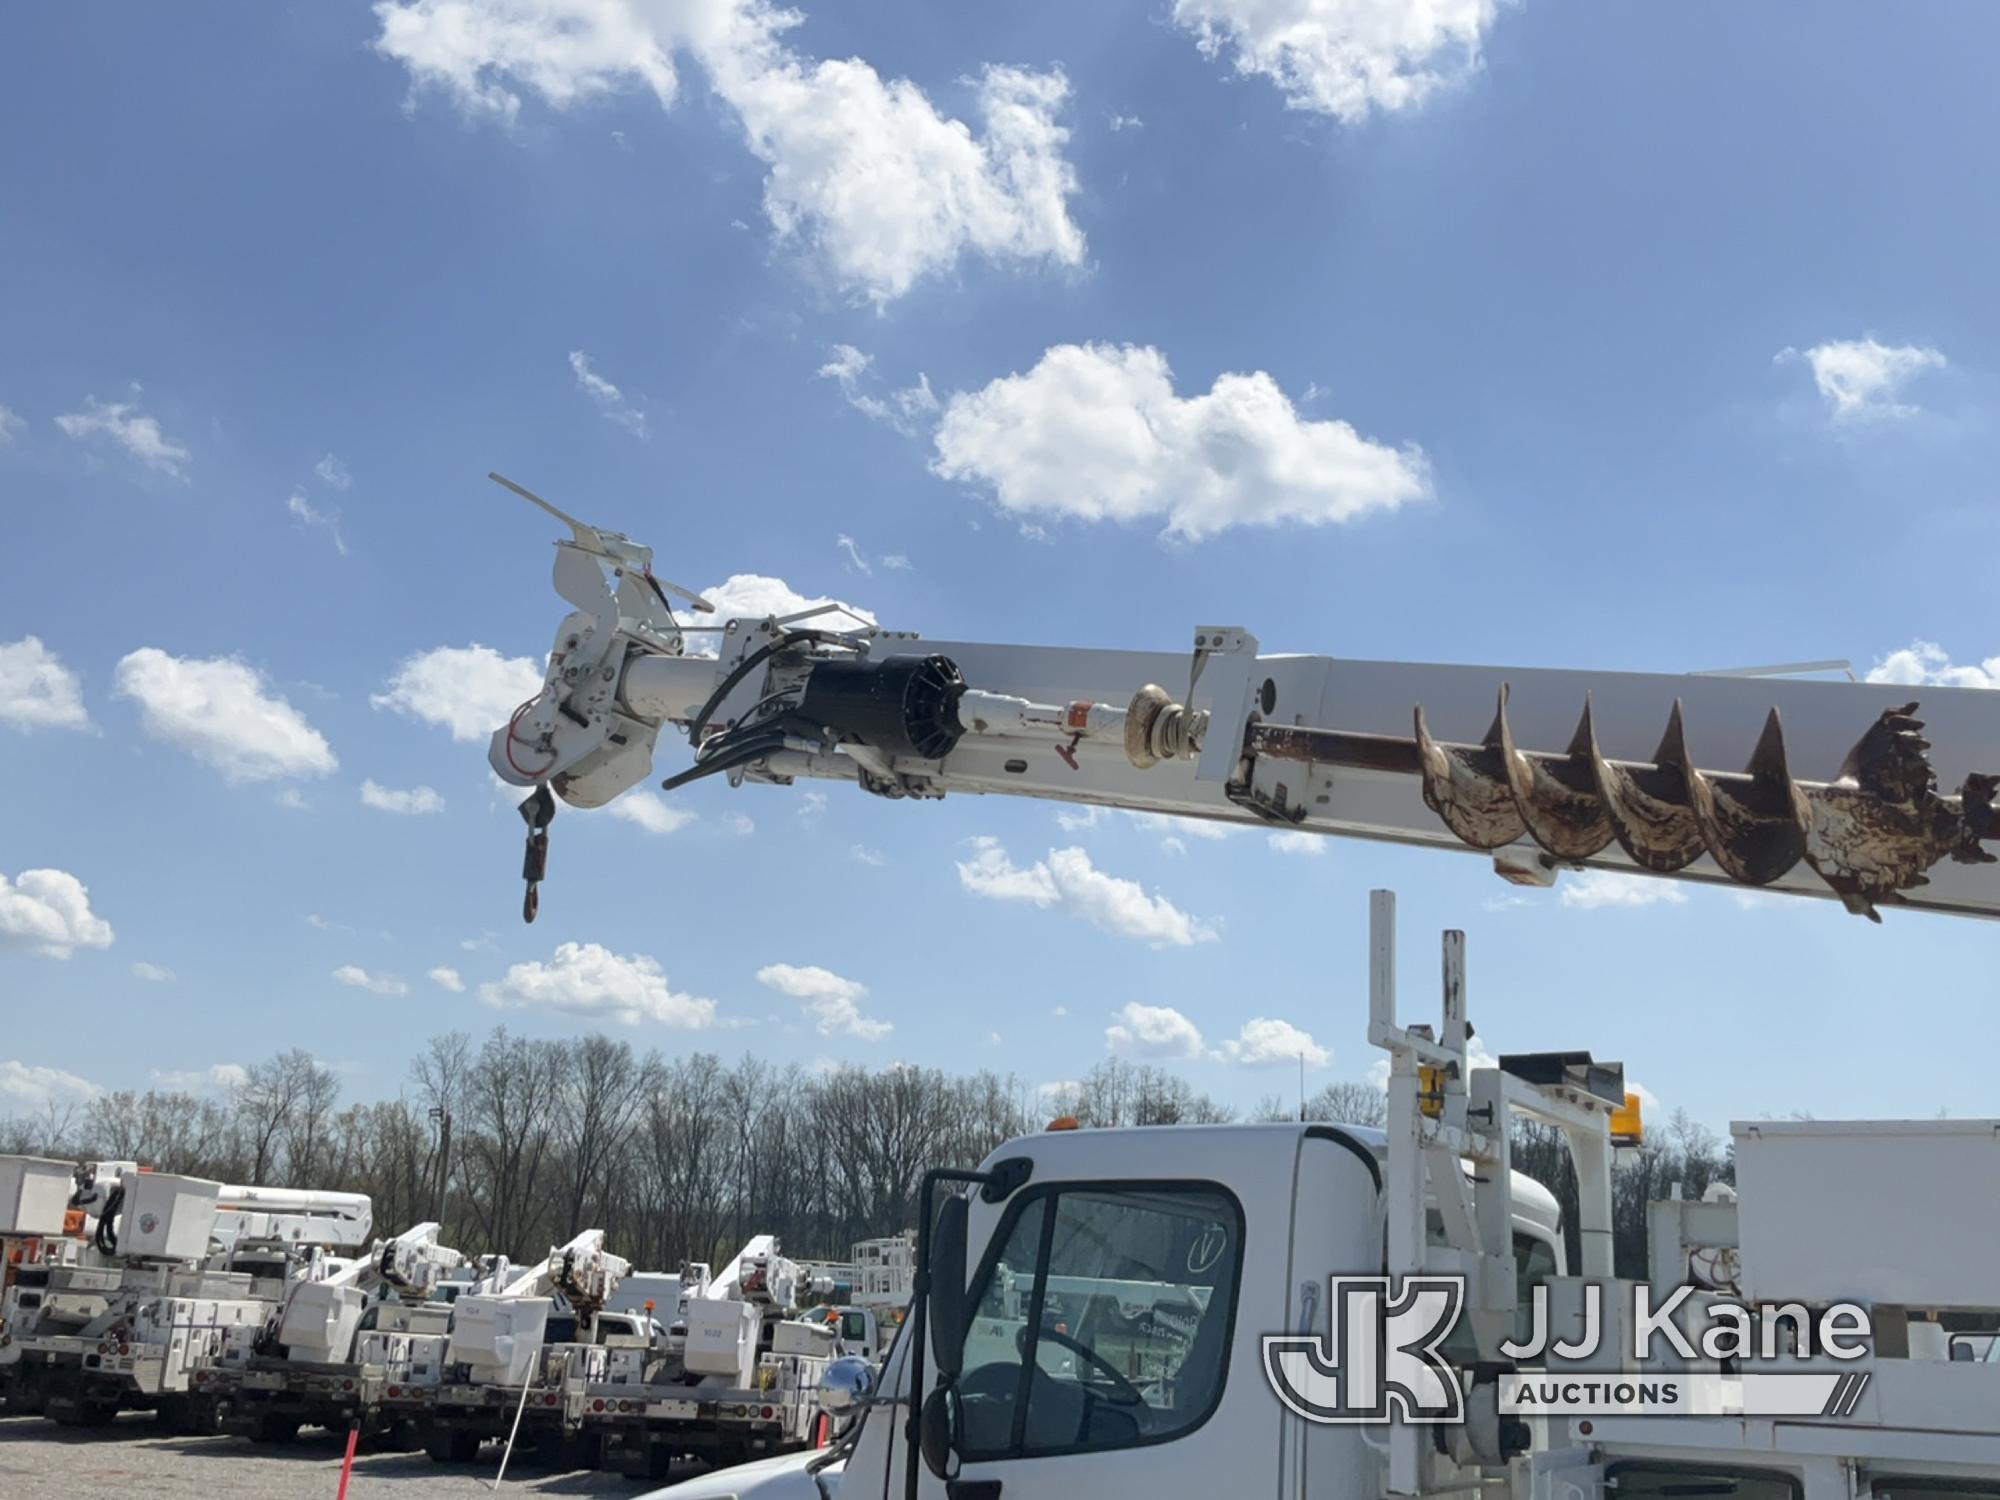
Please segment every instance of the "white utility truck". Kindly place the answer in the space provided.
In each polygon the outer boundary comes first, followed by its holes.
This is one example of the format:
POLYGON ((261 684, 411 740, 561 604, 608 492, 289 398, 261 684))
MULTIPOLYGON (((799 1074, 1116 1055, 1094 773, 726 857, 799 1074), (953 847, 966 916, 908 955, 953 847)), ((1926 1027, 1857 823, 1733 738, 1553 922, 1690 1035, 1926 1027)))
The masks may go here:
POLYGON ((341 1431, 358 1426, 363 1439, 378 1446, 413 1446, 418 1435, 408 1417, 386 1413, 381 1401, 391 1379, 404 1373, 386 1341, 366 1339, 373 1333, 417 1335, 447 1332, 450 1306, 428 1300, 444 1275, 464 1262, 461 1253, 439 1243, 440 1225, 426 1221, 313 1279, 294 1280, 259 1332, 246 1359, 225 1358, 195 1375, 196 1388, 222 1403, 224 1430, 266 1443, 289 1443, 303 1426, 341 1431))
POLYGON ((10 1170, 37 1179, 33 1225, 15 1221, 16 1231, 40 1230, 37 1258, 20 1263, 0 1303, 0 1375, 10 1390, 9 1409, 40 1410, 64 1425, 97 1425, 125 1408, 154 1409, 183 1431, 212 1431, 219 1411, 196 1377, 221 1358, 229 1342, 255 1333, 291 1285, 320 1271, 323 1251, 364 1242, 373 1217, 365 1195, 241 1187, 141 1170, 133 1163, 100 1163, 71 1171, 72 1189, 57 1219, 49 1164, 16 1158, 10 1170))
POLYGON ((805 1321, 796 1317, 803 1281, 801 1266, 785 1257, 775 1236, 754 1236, 702 1293, 687 1300, 682 1321, 654 1346, 630 1344, 610 1349, 605 1376, 589 1385, 586 1424, 602 1435, 602 1462, 629 1475, 663 1478, 678 1458, 699 1457, 726 1464, 804 1444, 832 1431, 815 1395, 820 1375, 840 1353, 840 1328, 823 1320, 805 1321))
MULTIPOLYGON (((1566 870, 1599 869, 1829 898, 1872 920, 1887 906, 1996 918, 2000 694, 1925 686, 1922 721, 1905 688, 1753 672, 1674 675, 1383 662, 1265 653, 1241 626, 1198 626, 1188 654, 926 640, 823 606, 787 616, 683 626, 667 593, 712 616, 715 606, 654 575, 652 548, 569 516, 510 481, 498 480, 570 528, 555 552, 554 588, 571 610, 557 627, 542 688, 494 732, 487 757, 496 776, 527 789, 524 919, 535 919, 556 802, 599 808, 648 777, 662 730, 683 731, 695 760, 661 785, 720 775, 732 785, 838 779, 887 801, 994 793, 1484 853, 1506 881, 1547 888, 1566 870)), ((1087 1495, 1413 1495, 1482 1488, 1490 1476, 1555 1487, 1555 1459, 1523 1478, 1570 1433, 1555 1417, 1500 1417, 1501 1345, 1518 1311, 1508 1130, 1517 1115, 1561 1130, 1581 1188, 1579 1275, 1553 1278, 1571 1304, 1611 1280, 1609 1171, 1617 1073, 1565 1055, 1469 1066, 1461 997, 1437 1035, 1397 1027, 1376 993, 1370 1038, 1391 1052, 1390 1131, 1379 1159, 1358 1134, 1332 1127, 1079 1133, 1019 1142, 987 1163, 971 1208, 944 1211, 982 1252, 971 1268, 919 1261, 920 1293, 882 1381, 905 1405, 866 1408, 844 1455, 848 1496, 990 1500, 1087 1495), (1292 1421, 1265 1380, 1259 1325, 1279 1337, 1326 1314, 1307 1300, 1330 1266, 1381 1267, 1398 1277, 1438 1263, 1461 1270, 1476 1359, 1464 1362, 1468 1421, 1452 1426, 1292 1421), (1055 1244, 1104 1244, 1086 1279, 1177 1284, 1184 1355, 1117 1341, 1106 1352, 1045 1317, 1055 1244), (1036 1285, 1013 1358, 994 1360, 965 1337, 974 1315, 1025 1269, 1036 1285), (940 1349, 922 1336, 932 1294, 949 1314, 940 1349), (1174 1258, 1206 1259, 1217 1245, 1236 1248, 1196 1276, 1174 1258), (948 1372, 937 1392, 923 1379, 927 1360, 948 1372)), ((806 1471, 820 1459, 776 1458, 757 1476, 729 1476, 681 1495, 820 1496, 831 1482, 806 1471)), ((1630 1469, 1601 1482, 1657 1494, 1790 1495, 1691 1476, 1655 1482, 1630 1469)), ((834 1404, 868 1382, 861 1363, 829 1369, 824 1398, 834 1404)), ((1918 1459, 1938 1448, 1933 1435, 1904 1438, 1918 1459)), ((1747 1445, 1770 1433, 1739 1418, 1747 1445)))
POLYGON ((1741 1500, 1949 1500, 2000 1493, 2000 1365, 1948 1359, 1942 1314, 1991 1318, 2000 1308, 2000 1270, 1988 1248, 2000 1231, 2000 1121, 1736 1124, 1737 1197, 1651 1207, 1652 1287, 1619 1282, 1610 1268, 1610 1174, 1623 1070, 1574 1052, 1470 1061, 1460 935, 1446 934, 1443 1027, 1402 1027, 1395 1017, 1390 898, 1375 896, 1369 1038, 1391 1056, 1387 1132, 1308 1124, 1053 1132, 1003 1145, 974 1172, 933 1171, 925 1191, 964 1182, 967 1196, 945 1198, 920 1251, 920 1297, 878 1385, 858 1362, 829 1369, 821 1401, 847 1423, 836 1448, 731 1469, 660 1492, 677 1500, 1152 1500, 1229 1496, 1340 1500, 1483 1496, 1488 1500, 1625 1500, 1696 1496, 1741 1500), (1373 1326, 1355 1343, 1330 1312, 1337 1282, 1387 1269, 1392 1283, 1413 1275, 1461 1278, 1463 1320, 1435 1351, 1457 1397, 1458 1421, 1416 1422, 1392 1400, 1375 1417, 1345 1411, 1339 1395, 1387 1370, 1373 1326), (1581 1274, 1566 1274, 1549 1197, 1511 1170, 1509 1122, 1525 1116, 1560 1130, 1576 1173, 1581 1274), (1679 1335, 1652 1334, 1637 1355, 1640 1308, 1679 1335), (1946 1235, 1934 1233, 1936 1203, 1963 1203, 1946 1235))
POLYGON ((627 1261, 604 1250, 604 1230, 589 1228, 525 1271, 498 1260, 472 1291, 461 1293, 452 1303, 439 1380, 434 1386, 404 1385, 384 1408, 421 1414, 424 1445, 434 1461, 470 1462, 488 1439, 527 1444, 548 1455, 591 1464, 596 1458, 596 1441, 582 1432, 586 1387, 604 1373, 610 1340, 655 1337, 650 1318, 604 1310, 631 1267, 627 1261))

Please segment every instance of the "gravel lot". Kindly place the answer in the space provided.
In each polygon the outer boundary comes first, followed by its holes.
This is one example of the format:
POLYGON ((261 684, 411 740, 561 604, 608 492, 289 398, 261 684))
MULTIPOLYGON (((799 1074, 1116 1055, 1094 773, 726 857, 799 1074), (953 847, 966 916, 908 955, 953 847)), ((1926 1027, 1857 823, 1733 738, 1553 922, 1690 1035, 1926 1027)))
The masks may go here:
MULTIPOLYGON (((241 1439, 157 1437, 151 1416, 128 1413, 111 1427, 94 1432, 69 1431, 37 1417, 0 1418, 0 1495, 9 1500, 132 1500, 136 1496, 199 1496, 216 1500, 334 1500, 345 1438, 309 1429, 290 1448, 261 1448, 241 1439)), ((438 1467, 421 1453, 362 1455, 356 1459, 348 1500, 466 1500, 487 1493, 501 1453, 498 1445, 488 1445, 476 1466, 438 1467)), ((631 1497, 646 1491, 646 1484, 591 1472, 553 1473, 522 1462, 510 1466, 504 1490, 508 1493, 631 1497)))

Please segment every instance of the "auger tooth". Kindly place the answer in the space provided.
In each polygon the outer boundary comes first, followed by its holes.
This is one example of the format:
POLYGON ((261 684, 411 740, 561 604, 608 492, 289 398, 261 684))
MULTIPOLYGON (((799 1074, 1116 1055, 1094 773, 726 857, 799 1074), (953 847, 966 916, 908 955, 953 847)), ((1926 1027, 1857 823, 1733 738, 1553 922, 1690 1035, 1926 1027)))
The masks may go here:
POLYGON ((1484 850, 1496 849, 1517 841, 1525 830, 1506 778, 1500 750, 1501 719, 1497 716, 1480 747, 1442 747, 1429 733, 1423 706, 1414 709, 1414 736, 1418 750, 1424 800, 1454 834, 1470 846, 1484 850))
POLYGON ((1981 841, 2000 840, 2000 776, 1971 772, 1962 784, 1958 797, 1961 809, 1962 835, 1950 856, 1955 862, 1971 864, 2000 862, 2000 858, 1980 847, 1981 841))
POLYGON ((1707 852, 1731 878, 1752 885, 1770 884, 1795 866, 1805 854, 1809 811, 1788 770, 1779 713, 1773 708, 1746 769, 1750 781, 1746 787, 1713 780, 1694 767, 1687 770, 1688 801, 1707 852))
POLYGON ((1502 685, 1498 717, 1501 757, 1516 807, 1528 833, 1547 852, 1564 860, 1580 860, 1598 853, 1612 841, 1615 830, 1596 788, 1588 751, 1591 729, 1589 704, 1563 757, 1524 755, 1514 743, 1507 712, 1508 688, 1502 685))
POLYGON ((1915 703, 1885 710, 1847 755, 1834 781, 1803 792, 1811 813, 1805 857, 1849 908, 1879 921, 1874 902, 1899 900, 1899 892, 1928 883, 1924 870, 1944 856, 1971 862, 1990 862, 1994 857, 1979 847, 1980 807, 1973 776, 1955 799, 1939 797, 1915 703))
POLYGON ((1588 748, 1595 784, 1621 847, 1639 867, 1657 873, 1671 873, 1686 867, 1704 852, 1703 838, 1689 803, 1687 764, 1681 702, 1677 698, 1651 767, 1631 769, 1612 763, 1602 755, 1591 719, 1591 703, 1586 699, 1586 723, 1590 728, 1588 748))

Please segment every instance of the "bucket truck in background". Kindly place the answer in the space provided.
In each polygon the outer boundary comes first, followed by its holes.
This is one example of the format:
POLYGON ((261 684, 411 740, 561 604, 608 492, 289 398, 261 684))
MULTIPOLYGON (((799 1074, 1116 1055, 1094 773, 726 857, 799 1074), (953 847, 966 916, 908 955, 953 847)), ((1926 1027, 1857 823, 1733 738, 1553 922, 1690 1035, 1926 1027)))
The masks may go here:
POLYGON ((802 1267, 784 1256, 776 1236, 760 1235, 752 1238, 702 1293, 687 1300, 684 1322, 656 1345, 614 1344, 603 1376, 590 1385, 584 1421, 601 1436, 603 1463, 636 1477, 665 1478, 675 1460, 693 1456, 725 1465, 803 1445, 832 1430, 814 1396, 821 1374, 839 1351, 839 1328, 824 1321, 804 1321, 794 1317, 807 1282, 802 1267))
POLYGON ((35 1260, 23 1259, 0 1303, 0 1375, 9 1389, 9 1409, 39 1410, 65 1425, 97 1425, 124 1409, 153 1409, 182 1430, 212 1430, 219 1408, 195 1383, 195 1373, 221 1359, 230 1341, 251 1338, 293 1284, 329 1267, 324 1252, 364 1243, 373 1217, 365 1195, 228 1186, 208 1180, 146 1172, 131 1163, 100 1163, 71 1170, 72 1188, 60 1223, 53 1214, 51 1165, 13 1157, 9 1173, 36 1182, 33 1226, 44 1231, 35 1260))
POLYGON ((469 1462, 488 1439, 526 1441, 537 1449, 589 1463, 595 1458, 595 1445, 581 1434, 586 1388, 606 1370, 607 1341, 664 1338, 664 1331, 649 1317, 605 1311, 631 1266, 604 1249, 605 1231, 591 1228, 552 1252, 543 1262, 521 1271, 497 1257, 479 1281, 452 1302, 441 1380, 431 1388, 406 1386, 387 1406, 424 1410, 424 1445, 434 1461, 469 1462))
POLYGON ((295 1279, 260 1330, 247 1357, 223 1360, 195 1374, 196 1389, 222 1404, 224 1430, 268 1443, 289 1442, 303 1426, 342 1430, 357 1424, 365 1441, 378 1446, 414 1446, 419 1435, 410 1417, 385 1410, 381 1402, 389 1383, 407 1377, 410 1341, 448 1332, 451 1304, 430 1299, 445 1276, 465 1262, 459 1251, 439 1244, 440 1225, 425 1222, 374 1246, 363 1256, 336 1265, 319 1279, 295 1279))

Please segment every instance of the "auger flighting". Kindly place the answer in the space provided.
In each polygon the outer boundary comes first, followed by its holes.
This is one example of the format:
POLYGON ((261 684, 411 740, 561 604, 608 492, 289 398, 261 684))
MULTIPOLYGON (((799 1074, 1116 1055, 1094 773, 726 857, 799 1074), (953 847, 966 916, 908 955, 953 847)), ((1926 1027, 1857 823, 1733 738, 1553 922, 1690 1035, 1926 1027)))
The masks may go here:
POLYGON ((1266 654, 1242 627, 1198 627, 1190 654, 936 641, 837 618, 837 608, 683 628, 651 573, 651 549, 575 521, 537 500, 574 532, 556 545, 555 588, 574 608, 558 629, 543 689, 494 734, 488 758, 501 779, 529 789, 529 921, 556 798, 597 808, 646 779, 663 725, 687 731, 695 762, 663 782, 668 791, 704 776, 787 785, 800 777, 847 780, 883 798, 937 798, 954 792, 1006 794, 1488 853, 1505 879, 1546 887, 1565 869, 1600 868, 1835 898, 1872 919, 1881 905, 2000 917, 2000 878, 1987 845, 1999 838, 2000 693, 1926 686, 1919 720, 1909 689, 1849 682, 1464 666, 1266 654), (714 640, 714 653, 691 654, 690 640, 714 640))
POLYGON ((1581 863, 1616 842, 1639 870, 1664 875, 1684 870, 1705 854, 1734 882, 1766 886, 1805 860, 1850 910, 1880 921, 1875 904, 1929 882, 1928 870, 1944 859, 1971 865, 1997 861, 1981 844, 2000 836, 1995 776, 1969 772, 1956 795, 1939 795, 1916 702, 1885 708, 1848 753, 1831 782, 1798 781, 1789 770, 1780 713, 1773 707, 1743 773, 1703 772, 1689 764, 1681 701, 1676 699, 1659 747, 1648 762, 1611 761, 1600 748, 1589 701, 1565 753, 1522 752, 1511 733, 1504 683, 1492 727, 1478 745, 1440 743, 1431 736, 1420 704, 1410 740, 1254 725, 1247 734, 1255 753, 1330 764, 1404 770, 1421 778, 1424 802, 1462 842, 1477 850, 1498 850, 1527 837, 1561 863, 1581 863))

